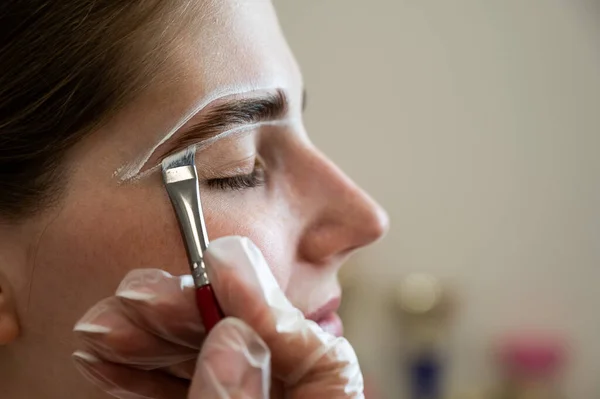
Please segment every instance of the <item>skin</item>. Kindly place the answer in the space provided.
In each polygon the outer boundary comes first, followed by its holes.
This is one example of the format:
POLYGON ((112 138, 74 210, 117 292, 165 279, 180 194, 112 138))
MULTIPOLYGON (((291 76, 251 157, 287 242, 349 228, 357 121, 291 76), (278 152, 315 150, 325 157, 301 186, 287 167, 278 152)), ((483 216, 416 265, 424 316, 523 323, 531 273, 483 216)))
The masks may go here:
POLYGON ((211 6, 213 18, 201 19, 199 28, 183 42, 168 76, 127 107, 97 133, 85 139, 67 155, 68 187, 57 207, 15 227, 0 223, 0 352, 0 396, 14 398, 62 398, 66 397, 107 398, 80 377, 69 358, 76 346, 72 327, 91 305, 112 294, 127 271, 138 268, 161 268, 177 276, 189 272, 178 225, 158 172, 147 174, 144 178, 122 181, 114 172, 151 154, 141 171, 158 164, 166 154, 184 148, 169 148, 169 140, 152 152, 170 130, 192 110, 208 98, 244 98, 279 89, 285 93, 289 108, 282 123, 264 125, 216 142, 197 153, 199 174, 203 180, 223 176, 234 170, 251 173, 257 154, 264 160, 267 185, 238 191, 224 191, 201 184, 202 197, 210 239, 233 234, 249 237, 261 249, 282 289, 295 306, 308 315, 341 293, 335 275, 350 253, 382 237, 389 223, 383 210, 353 183, 311 144, 301 121, 303 84, 299 69, 281 33, 270 0, 234 1, 222 0, 211 6))

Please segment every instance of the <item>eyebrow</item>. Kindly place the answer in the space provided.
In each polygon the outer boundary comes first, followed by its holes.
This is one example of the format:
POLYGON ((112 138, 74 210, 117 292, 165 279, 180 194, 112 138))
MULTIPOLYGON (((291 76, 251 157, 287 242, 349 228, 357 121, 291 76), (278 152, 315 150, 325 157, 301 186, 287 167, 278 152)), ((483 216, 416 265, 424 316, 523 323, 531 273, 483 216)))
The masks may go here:
POLYGON ((267 93, 256 97, 240 99, 232 99, 214 106, 206 109, 199 117, 199 121, 187 129, 183 130, 173 138, 170 148, 182 148, 216 136, 225 131, 240 126, 272 121, 282 119, 288 112, 288 101, 283 91, 279 89, 271 93, 267 93))

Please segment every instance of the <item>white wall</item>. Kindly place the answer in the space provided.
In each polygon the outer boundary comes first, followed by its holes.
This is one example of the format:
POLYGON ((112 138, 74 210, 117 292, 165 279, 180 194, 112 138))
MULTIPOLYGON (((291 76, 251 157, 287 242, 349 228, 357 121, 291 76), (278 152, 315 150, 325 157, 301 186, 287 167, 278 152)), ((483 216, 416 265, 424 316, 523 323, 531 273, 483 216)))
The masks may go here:
POLYGON ((492 378, 486 351, 494 335, 518 327, 542 327, 567 333, 574 347, 568 376, 569 399, 600 398, 597 376, 600 366, 600 213, 600 7, 599 1, 527 0, 466 1, 368 0, 277 0, 282 26, 302 66, 310 98, 306 122, 314 141, 389 210, 393 227, 388 237, 354 261, 363 268, 366 283, 361 289, 361 307, 354 301, 356 318, 348 321, 348 334, 358 349, 364 368, 378 377, 388 397, 399 397, 396 326, 389 317, 388 294, 397 280, 409 271, 431 271, 459 286, 463 304, 459 309, 452 384, 462 387, 492 378))

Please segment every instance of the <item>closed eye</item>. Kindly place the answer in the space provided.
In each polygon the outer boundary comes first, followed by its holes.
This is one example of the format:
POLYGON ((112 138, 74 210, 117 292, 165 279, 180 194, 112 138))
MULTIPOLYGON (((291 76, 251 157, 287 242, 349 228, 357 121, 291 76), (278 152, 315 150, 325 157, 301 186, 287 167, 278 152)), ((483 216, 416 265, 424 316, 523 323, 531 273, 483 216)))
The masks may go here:
POLYGON ((254 168, 251 173, 247 174, 232 176, 231 177, 215 178, 210 179, 206 182, 209 188, 223 190, 241 190, 253 188, 261 186, 265 184, 265 170, 261 161, 257 158, 254 168))

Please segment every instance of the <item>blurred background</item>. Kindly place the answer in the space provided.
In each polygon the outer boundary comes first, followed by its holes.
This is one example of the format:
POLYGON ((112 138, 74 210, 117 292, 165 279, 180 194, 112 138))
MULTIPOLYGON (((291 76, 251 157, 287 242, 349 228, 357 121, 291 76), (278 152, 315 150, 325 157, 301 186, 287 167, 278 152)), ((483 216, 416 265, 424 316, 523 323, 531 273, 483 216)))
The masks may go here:
POLYGON ((357 0, 275 0, 282 26, 302 68, 308 92, 307 127, 315 143, 389 210, 393 227, 386 239, 355 257, 341 274, 345 297, 342 311, 347 336, 357 350, 368 385, 368 398, 552 398, 559 392, 569 399, 600 399, 600 288, 600 78, 600 1, 520 0, 477 1, 357 0))

